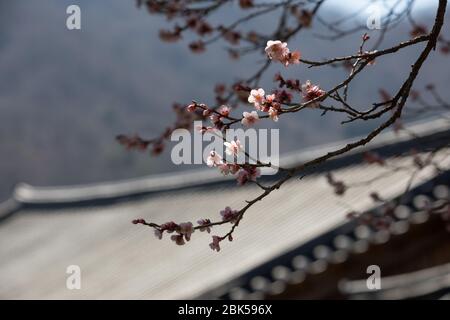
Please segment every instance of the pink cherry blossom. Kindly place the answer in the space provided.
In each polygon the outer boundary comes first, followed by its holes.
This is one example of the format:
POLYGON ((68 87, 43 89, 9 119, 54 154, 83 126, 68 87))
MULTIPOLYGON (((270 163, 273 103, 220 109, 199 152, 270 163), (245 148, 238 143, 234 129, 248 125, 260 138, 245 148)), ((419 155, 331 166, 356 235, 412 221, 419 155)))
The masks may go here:
POLYGON ((265 50, 266 54, 268 55, 270 59, 281 61, 285 59, 285 58, 289 53, 289 49, 286 42, 282 42, 278 40, 272 41, 274 40, 269 40, 267 43, 265 50))
POLYGON ((224 142, 224 144, 226 148, 226 153, 231 156, 231 155, 235 156, 236 155, 240 152, 242 147, 240 142, 239 140, 235 140, 235 141, 228 142, 224 142))
POLYGON ((265 49, 265 51, 269 58, 273 60, 278 61, 287 66, 290 64, 296 64, 300 63, 301 55, 299 51, 290 52, 290 49, 287 47, 287 43, 278 40, 274 41, 273 40, 269 40, 265 49))
POLYGON ((259 118, 259 117, 256 111, 251 111, 253 112, 243 112, 243 117, 244 117, 241 121, 242 124, 246 126, 250 126, 258 122, 259 118))
MULTIPOLYGON (((318 85, 313 85, 310 80, 307 80, 305 84, 302 85, 302 89, 304 101, 307 102, 322 96, 325 94, 325 91, 321 89, 318 85)), ((320 101, 316 101, 313 103, 309 104, 310 107, 318 107, 320 103, 320 101)))
POLYGON ((193 103, 191 105, 190 103, 187 107, 187 111, 190 112, 194 112, 197 106, 197 104, 193 103))
POLYGON ((192 223, 191 222, 188 222, 184 223, 180 223, 179 226, 179 231, 178 229, 179 234, 184 235, 186 241, 189 241, 191 237, 191 234, 195 231, 192 223))
POLYGON ((243 169, 238 172, 237 181, 238 185, 243 185, 247 183, 249 181, 256 181, 259 176, 260 178, 261 173, 259 168, 253 167, 250 167, 243 169))
POLYGON ((250 180, 255 181, 261 176, 261 172, 259 168, 253 167, 251 167, 247 169, 248 175, 249 173, 250 180))
POLYGON ((278 110, 275 108, 271 107, 268 112, 270 119, 271 119, 276 122, 277 122, 279 118, 278 115, 278 110))
POLYGON ((264 112, 268 112, 270 108, 270 105, 268 104, 263 104, 265 105, 261 106, 259 110, 264 112))
POLYGON ((217 114, 212 114, 210 117, 210 119, 214 126, 214 128, 220 130, 223 126, 224 125, 223 121, 223 117, 217 114))
POLYGON ((217 114, 212 114, 210 117, 211 122, 214 124, 220 123, 221 121, 221 117, 217 114))
POLYGON ((228 164, 229 168, 231 174, 236 174, 240 169, 241 168, 240 165, 236 164, 230 164, 229 165, 228 164))
POLYGON ((226 164, 224 163, 218 166, 221 173, 225 175, 232 174, 234 174, 238 172, 240 168, 241 167, 237 164, 226 164))
POLYGON ((255 89, 251 90, 248 100, 249 103, 253 103, 258 110, 263 103, 264 105, 265 99, 264 97, 265 93, 264 89, 260 88, 259 89, 255 89))
POLYGON ((270 104, 274 102, 276 98, 276 95, 274 94, 269 94, 271 95, 266 95, 266 102, 270 104))
POLYGON ((212 250, 216 250, 218 253, 220 250, 220 244, 221 238, 218 236, 212 236, 212 241, 209 245, 212 250))
POLYGON ((172 221, 165 223, 160 226, 160 228, 162 232, 167 231, 165 232, 171 233, 175 231, 179 228, 179 225, 172 221))
POLYGON ((242 185, 246 184, 249 180, 249 176, 246 170, 240 170, 238 173, 237 179, 237 183, 238 185, 242 185))
MULTIPOLYGON (((201 219, 196 222, 201 226, 209 225, 211 223, 210 219, 201 219)), ((211 232, 211 228, 208 226, 204 227, 199 228, 199 229, 201 232, 206 231, 208 233, 209 233, 211 232)))
POLYGON ((295 51, 293 52, 288 54, 287 57, 284 62, 285 66, 287 66, 290 64, 299 64, 300 62, 301 55, 300 51, 295 51))
POLYGON ((225 209, 220 211, 220 215, 222 216, 222 220, 224 221, 228 221, 233 223, 237 222, 238 217, 239 215, 239 211, 237 210, 232 210, 228 205, 225 209))
POLYGON ((225 117, 228 117, 230 112, 230 108, 227 106, 223 105, 223 107, 222 105, 219 111, 220 114, 225 117))
POLYGON ((218 167, 220 171, 223 175, 228 175, 230 173, 230 169, 228 164, 223 163, 224 164, 220 164, 218 167))
POLYGON ((223 163, 222 161, 222 157, 216 152, 215 151, 211 151, 209 156, 208 157, 206 162, 209 167, 214 167, 219 165, 223 163))

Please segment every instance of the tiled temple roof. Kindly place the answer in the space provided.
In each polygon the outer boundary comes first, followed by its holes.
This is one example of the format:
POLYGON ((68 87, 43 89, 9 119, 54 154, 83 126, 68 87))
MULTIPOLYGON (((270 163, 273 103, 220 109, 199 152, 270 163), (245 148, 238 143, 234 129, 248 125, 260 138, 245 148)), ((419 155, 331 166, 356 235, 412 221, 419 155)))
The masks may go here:
MULTIPOLYGON (((410 127, 420 138, 411 139, 409 135, 387 133, 379 136, 370 144, 313 170, 303 179, 292 179, 265 201, 257 203, 248 212, 235 234, 235 242, 223 244, 220 253, 212 252, 208 246, 210 235, 198 232, 193 235, 193 239, 183 247, 176 246, 169 239, 157 240, 150 229, 130 224, 131 219, 140 217, 157 222, 172 220, 180 222, 205 218, 216 219, 225 206, 238 208, 261 191, 255 184, 237 188, 235 182, 217 175, 215 170, 148 177, 132 180, 81 186, 59 187, 33 187, 21 184, 17 187, 11 200, 0 205, 0 266, 0 298, 105 298, 168 299, 197 297, 234 280, 268 262, 316 240, 328 232, 347 225, 348 203, 355 210, 363 211, 374 207, 369 192, 376 191, 385 198, 392 198, 404 191, 410 176, 409 172, 399 171, 373 182, 370 189, 364 186, 350 188, 342 198, 334 195, 324 176, 328 170, 333 170, 334 175, 349 183, 370 179, 384 173, 387 169, 362 162, 362 151, 375 150, 397 166, 413 166, 409 151, 414 147, 421 154, 435 145, 450 140, 450 126, 448 121, 438 119, 410 127), (82 271, 82 290, 66 290, 66 267, 74 264, 80 266, 82 271)), ((345 142, 302 151, 282 158, 284 165, 298 164, 345 142)), ((434 170, 424 169, 413 183, 413 187, 421 185, 437 176, 434 170)), ((443 168, 450 168, 449 149, 442 149, 435 157, 443 168)), ((317 242, 311 247, 314 255, 326 255, 327 251, 317 242)), ((221 234, 227 231, 227 225, 214 229, 214 234, 221 234)), ((284 274, 281 268, 269 272, 284 274)), ((298 266, 304 263, 297 259, 298 266)))

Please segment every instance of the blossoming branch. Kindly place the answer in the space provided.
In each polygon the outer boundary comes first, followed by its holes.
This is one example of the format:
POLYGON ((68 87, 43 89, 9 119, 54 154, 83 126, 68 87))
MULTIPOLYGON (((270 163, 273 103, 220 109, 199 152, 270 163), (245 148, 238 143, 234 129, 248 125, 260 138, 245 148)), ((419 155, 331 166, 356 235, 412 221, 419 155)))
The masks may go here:
MULTIPOLYGON (((391 126, 396 130, 406 130, 400 121, 409 97, 423 106, 429 106, 412 87, 424 63, 439 44, 441 53, 446 54, 449 43, 441 33, 444 20, 447 0, 439 0, 434 22, 431 30, 419 25, 408 15, 413 28, 409 39, 387 48, 378 48, 380 41, 376 41, 374 48, 370 50, 365 49, 371 38, 366 33, 360 39, 360 45, 354 52, 344 56, 330 58, 318 61, 303 58, 299 50, 290 50, 288 41, 300 31, 313 25, 317 13, 325 1, 315 1, 309 8, 301 1, 284 1, 259 5, 254 1, 239 1, 240 9, 252 11, 228 26, 214 26, 207 22, 209 15, 223 6, 227 1, 211 1, 201 6, 192 6, 189 1, 150 1, 139 0, 138 5, 145 5, 151 14, 163 14, 172 19, 179 19, 185 22, 173 29, 160 31, 160 37, 166 41, 177 41, 182 39, 182 34, 190 29, 202 38, 210 36, 209 40, 198 40, 188 45, 194 53, 203 53, 210 43, 223 39, 235 47, 242 42, 249 43, 249 47, 230 50, 235 59, 245 53, 260 51, 265 53, 266 61, 254 75, 230 85, 219 84, 215 87, 216 103, 212 106, 194 101, 187 106, 177 105, 173 107, 178 117, 175 125, 167 128, 161 136, 154 139, 143 139, 137 136, 119 136, 117 140, 128 148, 142 150, 152 145, 154 154, 162 152, 165 140, 176 128, 190 128, 194 120, 208 120, 210 124, 196 129, 203 133, 228 130, 233 126, 252 127, 266 120, 282 123, 283 117, 309 109, 320 111, 322 116, 330 112, 342 113, 348 118, 340 124, 381 119, 380 123, 364 137, 294 167, 280 169, 280 178, 268 186, 259 182, 260 166, 271 166, 256 159, 256 163, 241 164, 224 160, 215 150, 211 151, 206 161, 207 166, 218 169, 224 175, 235 174, 238 184, 255 183, 262 191, 256 198, 247 201, 245 206, 239 209, 225 208, 218 213, 218 219, 200 218, 195 222, 169 222, 158 224, 141 219, 132 220, 134 224, 140 224, 153 228, 157 238, 162 239, 165 233, 171 234, 170 239, 179 246, 187 243, 195 232, 212 232, 215 226, 226 224, 232 226, 225 235, 213 235, 209 245, 212 250, 219 251, 223 240, 232 241, 234 232, 251 206, 282 187, 284 183, 308 169, 369 143, 380 133, 391 126), (420 45, 420 51, 402 83, 390 93, 379 88, 381 99, 363 108, 351 105, 348 98, 352 83, 368 67, 376 68, 382 61, 384 56, 395 54, 403 49, 420 45), (259 81, 272 63, 288 67, 305 66, 315 68, 326 66, 341 67, 346 71, 346 76, 338 83, 326 89, 308 79, 285 79, 278 71, 273 78, 278 87, 272 90, 259 87, 259 81), (255 32, 245 35, 236 29, 253 18, 271 13, 281 9, 280 21, 273 33, 279 36, 275 40, 255 32), (237 111, 243 105, 246 111, 237 111), (289 25, 292 21, 295 17, 295 25, 289 25)), ((326 180, 338 196, 344 194, 351 186, 329 173, 326 180)), ((223 141, 227 155, 236 156, 243 151, 241 140, 223 141)), ((375 154, 365 154, 365 161, 373 165, 387 166, 386 161, 375 154)), ((353 34, 359 30, 344 30, 324 23, 337 38, 353 34)), ((417 171, 431 164, 416 157, 417 171)), ((444 105, 436 92, 430 89, 435 99, 444 105)), ((383 201, 379 195, 373 194, 374 201, 383 201)))

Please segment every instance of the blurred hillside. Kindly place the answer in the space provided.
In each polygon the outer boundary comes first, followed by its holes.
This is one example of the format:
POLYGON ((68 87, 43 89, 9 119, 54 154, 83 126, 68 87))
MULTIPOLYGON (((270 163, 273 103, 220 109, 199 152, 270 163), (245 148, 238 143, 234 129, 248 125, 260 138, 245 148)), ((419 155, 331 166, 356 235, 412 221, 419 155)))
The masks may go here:
MULTIPOLYGON (((38 185, 76 184, 119 179, 147 174, 193 168, 189 166, 176 167, 169 162, 169 152, 158 158, 152 158, 147 153, 128 153, 114 141, 114 137, 120 133, 138 133, 146 137, 155 136, 174 120, 170 105, 175 101, 185 103, 193 99, 204 102, 212 102, 214 84, 218 82, 229 83, 254 71, 263 56, 255 55, 235 62, 230 60, 222 42, 201 55, 192 55, 187 48, 188 38, 176 44, 161 43, 157 35, 159 29, 165 25, 165 19, 148 15, 146 11, 136 9, 134 1, 110 0, 107 5, 102 1, 65 1, 47 0, 37 1, 17 0, 0 2, 0 115, 0 201, 8 197, 14 184, 22 182, 38 185), (82 31, 68 31, 65 27, 65 7, 75 3, 82 7, 82 31)), ((282 152, 362 134, 368 129, 363 123, 340 127, 337 115, 320 116, 318 111, 308 111, 279 120, 282 152)), ((418 50, 413 48, 379 61, 350 88, 351 101, 362 106, 378 98, 378 88, 395 88, 404 78, 418 50)), ((305 57, 315 59, 353 53, 358 47, 360 40, 359 34, 341 39, 335 42, 316 39, 315 34, 327 34, 319 24, 315 28, 303 33, 290 43, 290 47, 300 49, 305 57)), ((273 87, 272 74, 279 69, 283 75, 312 80, 327 89, 345 76, 343 69, 326 68, 320 69, 292 68, 285 70, 278 65, 272 65, 261 85, 268 89, 273 87)), ((440 91, 449 94, 450 73, 441 69, 449 63, 449 57, 435 55, 427 63, 417 82, 418 89, 432 80, 440 91)), ((385 47, 409 38, 409 27, 400 24, 388 34, 381 47, 385 47)), ((346 8, 324 6, 320 17, 333 20, 348 13, 346 8)), ((430 25, 434 12, 434 7, 418 12, 417 20, 430 25)), ((235 13, 232 7, 216 19, 226 19, 235 13)), ((374 40, 379 31, 371 31, 374 40)))

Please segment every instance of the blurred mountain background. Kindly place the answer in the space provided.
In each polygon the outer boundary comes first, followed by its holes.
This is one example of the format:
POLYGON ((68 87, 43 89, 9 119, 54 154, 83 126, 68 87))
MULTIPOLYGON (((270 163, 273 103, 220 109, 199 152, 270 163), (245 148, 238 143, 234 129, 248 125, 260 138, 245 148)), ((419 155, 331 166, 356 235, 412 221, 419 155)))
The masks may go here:
MULTIPOLYGON (((94 1, 90 0, 15 0, 0 2, 0 169, 0 201, 8 198, 15 184, 25 182, 35 185, 62 185, 114 180, 177 170, 192 169, 193 166, 175 166, 170 161, 170 150, 155 158, 146 153, 128 152, 115 142, 115 135, 122 133, 129 134, 138 133, 144 137, 156 136, 175 120, 171 107, 174 102, 188 103, 193 99, 207 103, 214 103, 213 89, 216 83, 229 83, 253 73, 264 59, 263 55, 257 53, 237 61, 231 60, 224 48, 226 44, 219 42, 200 55, 192 54, 186 45, 196 37, 187 37, 175 44, 162 43, 158 37, 158 30, 169 26, 164 18, 150 15, 144 9, 138 10, 133 0, 94 1), (82 9, 82 31, 70 31, 66 29, 66 6, 77 3, 82 9)), ((280 128, 281 152, 300 150, 306 147, 363 134, 377 124, 356 123, 340 126, 341 115, 328 114, 322 118, 318 110, 309 110, 287 117, 282 117, 278 123, 270 126, 280 128)), ((350 86, 350 100, 354 105, 364 107, 379 99, 378 90, 382 88, 391 93, 396 90, 405 78, 421 46, 403 50, 400 54, 382 58, 350 86)), ((300 49, 306 59, 318 60, 324 58, 355 53, 360 43, 362 32, 334 41, 317 39, 317 34, 327 35, 327 30, 316 21, 313 28, 299 34, 288 46, 293 49, 300 49)), ((286 69, 279 64, 272 64, 261 84, 266 89, 273 88, 272 76, 277 70, 287 77, 296 77, 303 81, 309 79, 327 89, 347 76, 343 68, 307 68, 303 66, 286 69)), ((432 81, 445 98, 450 98, 448 87, 450 76, 447 68, 450 57, 435 53, 422 70, 415 87, 420 89, 432 81)), ((365 1, 344 1, 330 0, 320 11, 320 16, 327 21, 336 21, 354 11, 365 1)), ((432 24, 437 1, 421 1, 414 11, 415 20, 428 26, 432 24)), ((380 47, 386 47, 410 38, 410 25, 400 24, 389 32, 380 47)), ((226 10, 215 16, 213 23, 219 24, 234 18, 239 9, 230 4, 226 10)), ((247 28, 270 29, 277 20, 276 16, 253 21, 247 28)), ((381 31, 375 30, 368 33, 373 37, 368 47, 375 42, 381 31)), ((448 22, 443 28, 448 30, 448 22)))

